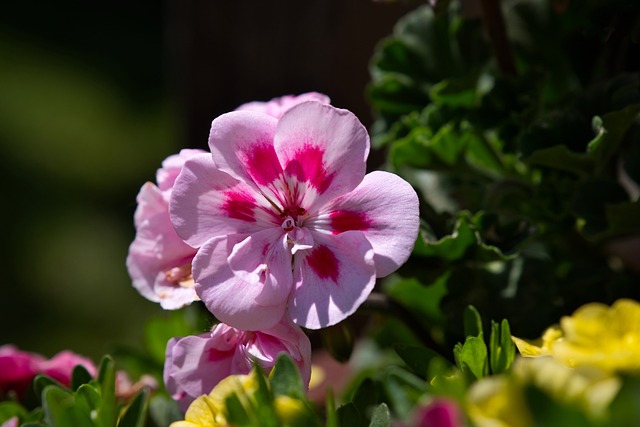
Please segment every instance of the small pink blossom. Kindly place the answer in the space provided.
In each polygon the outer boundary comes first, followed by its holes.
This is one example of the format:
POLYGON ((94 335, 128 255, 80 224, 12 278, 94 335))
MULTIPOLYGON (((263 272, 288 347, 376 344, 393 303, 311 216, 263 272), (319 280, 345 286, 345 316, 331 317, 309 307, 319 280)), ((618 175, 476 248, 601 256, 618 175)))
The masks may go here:
POLYGON ((276 98, 266 102, 262 102, 256 101, 244 104, 238 107, 236 111, 254 111, 264 113, 278 119, 288 110, 298 104, 308 101, 316 101, 325 104, 330 104, 330 98, 323 94, 315 92, 311 92, 294 96, 296 95, 288 95, 276 98))
POLYGON ((193 400, 204 394, 208 394, 218 382, 230 375, 247 374, 251 371, 254 361, 258 363, 268 372, 274 365, 279 354, 287 353, 298 366, 304 383, 308 385, 311 368, 311 346, 308 338, 299 327, 286 320, 283 320, 271 328, 260 331, 241 331, 224 324, 218 324, 208 333, 202 335, 171 339, 167 345, 164 373, 164 381, 168 391, 179 403, 184 411, 193 400))
POLYGON ((464 427, 464 417, 461 410, 456 402, 448 399, 439 398, 431 402, 425 407, 418 409, 416 416, 416 426, 421 427, 464 427))
POLYGON ((0 427, 18 427, 19 425, 19 420, 17 416, 15 416, 5 421, 0 427))
POLYGON ((22 351, 11 345, 0 346, 0 393, 4 394, 12 390, 20 397, 24 396, 31 381, 38 374, 44 374, 56 380, 67 387, 70 383, 72 373, 75 366, 80 365, 84 366, 91 375, 95 376, 96 369, 92 361, 69 351, 62 351, 49 360, 38 354, 22 351))
POLYGON ((335 324, 353 313, 371 292, 377 277, 383 277, 396 270, 410 255, 418 232, 419 220, 417 195, 408 183, 394 174, 378 171, 365 175, 366 161, 369 151, 369 138, 365 128, 351 112, 316 102, 310 101, 293 106, 278 119, 252 111, 236 111, 222 115, 213 121, 209 141, 211 154, 196 155, 187 160, 175 184, 170 204, 171 219, 178 234, 187 244, 199 248, 192 265, 196 291, 207 307, 218 319, 237 328, 248 330, 265 329, 275 324, 287 313, 298 325, 315 329, 335 324))
POLYGON ((136 236, 130 247, 126 263, 135 288, 146 298, 155 302, 159 302, 164 309, 177 309, 189 304, 198 298, 193 288, 193 281, 191 275, 191 262, 196 252, 195 248, 186 244, 176 234, 169 217, 169 201, 174 183, 186 159, 196 154, 205 153, 201 150, 182 150, 179 154, 171 156, 164 160, 161 167, 157 172, 157 186, 148 181, 141 189, 137 197, 138 204, 134 217, 136 236))

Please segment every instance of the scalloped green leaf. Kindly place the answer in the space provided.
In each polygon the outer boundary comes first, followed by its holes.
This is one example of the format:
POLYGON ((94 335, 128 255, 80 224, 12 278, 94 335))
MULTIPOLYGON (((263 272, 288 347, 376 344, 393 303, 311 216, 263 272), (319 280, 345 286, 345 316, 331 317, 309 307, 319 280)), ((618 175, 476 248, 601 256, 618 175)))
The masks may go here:
POLYGON ((585 153, 578 153, 571 151, 564 145, 557 145, 552 147, 536 150, 528 157, 527 162, 530 166, 537 167, 542 167, 567 172, 572 173, 580 177, 585 177, 590 175, 594 172, 595 164, 593 158, 585 153))

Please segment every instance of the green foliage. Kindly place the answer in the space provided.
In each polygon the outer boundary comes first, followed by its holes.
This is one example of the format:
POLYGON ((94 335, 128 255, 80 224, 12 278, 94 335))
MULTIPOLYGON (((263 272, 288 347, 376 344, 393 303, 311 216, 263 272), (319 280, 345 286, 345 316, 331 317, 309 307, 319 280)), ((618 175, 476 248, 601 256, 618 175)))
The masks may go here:
POLYGON ((115 380, 115 363, 111 357, 105 356, 100 364, 98 376, 95 380, 82 366, 76 366, 73 371, 71 388, 66 388, 54 380, 43 375, 36 376, 32 384, 33 388, 41 404, 41 409, 37 408, 30 413, 18 403, 9 401, 0 403, 0 422, 5 421, 13 416, 17 416, 23 427, 34 425, 52 427, 144 427, 147 419, 147 406, 149 399, 149 391, 143 388, 125 407, 125 402, 118 401, 116 397, 115 380))
MULTIPOLYGON (((507 41, 514 58, 515 74, 502 73, 496 66, 480 21, 462 13, 458 1, 451 1, 437 13, 425 5, 398 22, 393 34, 381 44, 371 63, 372 82, 368 92, 379 117, 373 128, 373 142, 387 151, 387 167, 409 179, 421 197, 422 226, 413 256, 401 271, 407 279, 389 288, 389 294, 420 319, 427 319, 426 329, 444 328, 444 343, 460 342, 466 335, 459 315, 470 303, 491 319, 507 318, 516 335, 534 337, 564 314, 589 301, 610 302, 619 297, 640 297, 635 283, 639 279, 637 271, 627 266, 611 269, 609 245, 617 239, 628 238, 640 232, 637 188, 640 183, 640 72, 630 52, 640 55, 638 46, 622 40, 638 29, 639 8, 624 2, 569 2, 565 8, 554 9, 553 2, 524 0, 504 8, 507 41), (411 287, 416 295, 433 293, 431 308, 407 296, 411 287), (617 40, 631 51, 624 51, 607 35, 615 27, 617 40), (617 68, 612 69, 610 58, 617 56, 617 68)), ((503 353, 495 368, 507 361, 503 353)))

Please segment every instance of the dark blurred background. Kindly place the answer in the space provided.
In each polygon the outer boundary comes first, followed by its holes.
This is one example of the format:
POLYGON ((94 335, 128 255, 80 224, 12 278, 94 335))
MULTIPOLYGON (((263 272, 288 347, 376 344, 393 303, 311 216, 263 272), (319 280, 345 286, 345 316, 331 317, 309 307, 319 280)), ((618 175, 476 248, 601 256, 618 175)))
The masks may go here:
POLYGON ((371 0, 239 1, 233 2, 189 0, 118 2, 30 1, 1 2, 0 9, 0 220, 3 227, 0 258, 0 345, 9 343, 50 356, 66 347, 96 359, 119 344, 140 346, 145 320, 163 311, 133 290, 124 263, 128 247, 134 236, 133 219, 136 195, 143 182, 153 179, 162 159, 182 148, 205 148, 211 119, 249 101, 310 91, 327 93, 334 105, 354 111, 368 127, 372 120, 365 94, 369 61, 376 43, 391 32, 396 19, 419 5, 420 1, 376 2, 371 0))

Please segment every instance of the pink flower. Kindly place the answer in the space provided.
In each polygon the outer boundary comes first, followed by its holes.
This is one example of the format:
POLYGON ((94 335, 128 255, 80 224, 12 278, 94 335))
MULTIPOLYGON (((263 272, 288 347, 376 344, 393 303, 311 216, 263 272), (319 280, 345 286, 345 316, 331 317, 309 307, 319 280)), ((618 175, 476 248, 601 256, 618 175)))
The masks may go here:
POLYGON ((208 394, 218 382, 230 375, 250 373, 253 361, 257 362, 268 372, 274 365, 279 354, 284 353, 288 354, 298 366, 304 383, 308 385, 311 368, 311 346, 308 338, 301 329, 288 321, 284 320, 270 328, 260 331, 241 331, 224 324, 215 325, 210 333, 182 338, 174 338, 168 341, 164 371, 164 380, 167 390, 180 404, 184 411, 193 400, 204 394, 208 394))
POLYGON ((193 281, 191 275, 191 262, 197 250, 184 243, 176 234, 169 217, 169 201, 175 180, 188 157, 205 152, 201 150, 182 150, 179 154, 171 156, 164 160, 161 167, 157 172, 157 186, 149 182, 142 187, 137 197, 138 204, 134 217, 136 236, 130 247, 126 263, 135 288, 146 298, 155 302, 159 302, 164 309, 177 309, 189 304, 198 298, 193 288, 193 281))
POLYGON ((193 262, 193 273, 197 293, 209 309, 219 320, 238 328, 248 330, 265 329, 278 322, 286 311, 296 324, 315 329, 335 324, 353 313, 370 293, 377 277, 383 277, 396 270, 410 256, 418 231, 418 197, 408 182, 388 172, 373 172, 365 176, 366 160, 370 148, 367 131, 351 112, 316 102, 306 102, 291 108, 278 119, 250 111, 234 111, 213 120, 209 143, 212 154, 197 155, 187 160, 175 184, 170 205, 171 219, 177 232, 189 245, 200 248, 193 262))
POLYGON ((0 346, 0 393, 6 393, 12 389, 20 397, 24 396, 31 381, 38 374, 44 374, 56 380, 65 386, 69 386, 74 366, 83 365, 91 375, 95 376, 96 369, 93 363, 88 359, 68 351, 62 351, 49 360, 38 354, 22 351, 11 345, 0 346))
POLYGON ((425 407, 418 410, 417 415, 417 420, 416 425, 419 427, 463 427, 464 425, 462 412, 456 402, 448 399, 438 398, 425 407))
POLYGON ((261 112, 276 118, 278 119, 288 110, 294 106, 307 101, 316 101, 325 104, 330 104, 330 98, 326 95, 314 92, 309 92, 296 96, 290 95, 274 98, 267 102, 252 102, 241 105, 235 110, 240 111, 252 111, 261 112))
POLYGON ((19 425, 19 420, 17 416, 15 417, 13 417, 5 421, 0 427, 18 427, 19 425))

